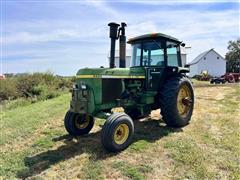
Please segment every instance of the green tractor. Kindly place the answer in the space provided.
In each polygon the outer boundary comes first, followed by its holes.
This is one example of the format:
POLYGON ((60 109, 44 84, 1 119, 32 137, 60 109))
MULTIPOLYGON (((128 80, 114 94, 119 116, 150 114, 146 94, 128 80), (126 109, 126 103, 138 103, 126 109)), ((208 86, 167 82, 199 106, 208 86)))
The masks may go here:
POLYGON ((78 71, 76 76, 77 78, 72 90, 72 99, 70 103, 70 108, 65 117, 64 121, 65 127, 68 133, 73 136, 78 136, 88 134, 94 125, 94 117, 100 117, 104 113, 106 116, 106 121, 102 128, 101 139, 103 146, 107 151, 116 152, 126 149, 131 143, 134 132, 134 125, 133 120, 149 115, 151 111, 160 108, 162 118, 167 125, 171 127, 182 127, 188 124, 192 115, 194 104, 194 94, 191 82, 185 74, 189 72, 189 68, 184 68, 181 58, 180 47, 185 44, 173 37, 159 33, 143 35, 127 40, 132 47, 132 58, 131 67, 126 68, 126 59, 125 55, 126 51, 126 41, 125 30, 126 24, 109 23, 110 29, 111 46, 110 55, 110 68, 85 68, 78 71), (115 68, 115 44, 117 39, 119 39, 119 64, 120 68, 115 68), (112 110, 121 107, 125 112, 113 112, 112 110))

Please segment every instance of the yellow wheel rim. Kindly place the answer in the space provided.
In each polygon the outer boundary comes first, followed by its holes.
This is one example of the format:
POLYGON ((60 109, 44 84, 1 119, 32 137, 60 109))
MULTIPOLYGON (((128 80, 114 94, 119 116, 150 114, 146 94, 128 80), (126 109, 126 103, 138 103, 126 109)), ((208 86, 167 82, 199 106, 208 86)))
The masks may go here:
POLYGON ((188 114, 190 110, 192 101, 192 95, 190 89, 187 85, 183 85, 180 89, 178 93, 177 102, 177 108, 180 115, 180 116, 184 118, 187 117, 188 114))
POLYGON ((127 124, 120 124, 116 129, 114 133, 114 140, 116 144, 120 145, 126 142, 127 139, 129 135, 129 126, 128 128, 127 124))
POLYGON ((90 121, 90 119, 89 115, 77 115, 74 120, 75 126, 79 129, 85 129, 88 125, 90 121), (79 120, 80 117, 82 119, 80 122, 79 120), (81 122, 83 119, 85 121, 83 122, 81 122), (85 117, 85 120, 84 119, 85 117))

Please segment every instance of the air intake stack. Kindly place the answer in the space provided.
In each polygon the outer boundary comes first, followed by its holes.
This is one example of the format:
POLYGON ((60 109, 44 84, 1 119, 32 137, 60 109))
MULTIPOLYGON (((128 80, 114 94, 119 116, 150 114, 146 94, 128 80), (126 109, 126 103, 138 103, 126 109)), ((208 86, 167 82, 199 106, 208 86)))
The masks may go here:
POLYGON ((117 39, 119 38, 119 67, 121 68, 125 68, 126 66, 126 44, 125 27, 127 26, 126 23, 122 22, 121 25, 120 29, 119 27, 120 25, 116 23, 112 22, 107 25, 110 27, 109 37, 111 38, 110 56, 110 63, 109 67, 112 68, 116 67, 115 66, 115 44, 117 39))
POLYGON ((107 25, 111 27, 110 28, 109 36, 111 39, 110 55, 110 68, 114 68, 115 66, 115 43, 118 38, 118 28, 120 25, 116 23, 112 22, 107 25))

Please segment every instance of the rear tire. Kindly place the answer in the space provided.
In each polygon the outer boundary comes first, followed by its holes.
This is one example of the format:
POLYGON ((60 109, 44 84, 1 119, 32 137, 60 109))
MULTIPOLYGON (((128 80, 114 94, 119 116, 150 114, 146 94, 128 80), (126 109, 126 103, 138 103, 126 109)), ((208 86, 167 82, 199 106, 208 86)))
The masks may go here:
POLYGON ((182 75, 174 77, 173 77, 167 80, 161 89, 160 93, 160 101, 159 99, 160 104, 161 114, 163 119, 168 126, 177 127, 182 127, 188 124, 191 118, 193 110, 194 104, 194 94, 192 85, 190 80, 186 77, 182 75))
POLYGON ((131 144, 133 135, 134 133, 134 125, 132 120, 127 114, 123 113, 114 113, 107 119, 103 127, 101 134, 101 139, 103 147, 108 151, 113 152, 117 152, 121 151, 125 149, 131 144))
POLYGON ((80 115, 80 114, 69 111, 68 111, 65 116, 64 122, 65 128, 68 133, 73 136, 77 136, 87 134, 90 132, 94 125, 94 118, 92 116, 88 115, 80 115))

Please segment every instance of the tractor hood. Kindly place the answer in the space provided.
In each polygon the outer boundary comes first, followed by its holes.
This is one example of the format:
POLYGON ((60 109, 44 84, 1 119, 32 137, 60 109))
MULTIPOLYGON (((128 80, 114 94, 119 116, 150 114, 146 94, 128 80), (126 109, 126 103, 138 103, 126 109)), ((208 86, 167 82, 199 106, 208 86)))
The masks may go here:
POLYGON ((141 79, 145 78, 145 72, 144 68, 140 67, 132 67, 130 68, 88 68, 80 69, 77 73, 76 77, 79 79, 99 78, 104 79, 136 79, 140 78, 141 79))
MULTIPOLYGON (((145 80, 145 71, 144 67, 131 67, 129 68, 87 68, 81 69, 77 72, 75 85, 81 94, 82 89, 87 89, 88 99, 88 105, 87 107, 88 113, 93 114, 102 108, 111 108, 113 105, 116 106, 116 99, 120 98, 121 95, 124 91, 125 87, 123 84, 124 79, 139 79, 145 80)), ((83 104, 84 102, 79 103, 83 104)))

